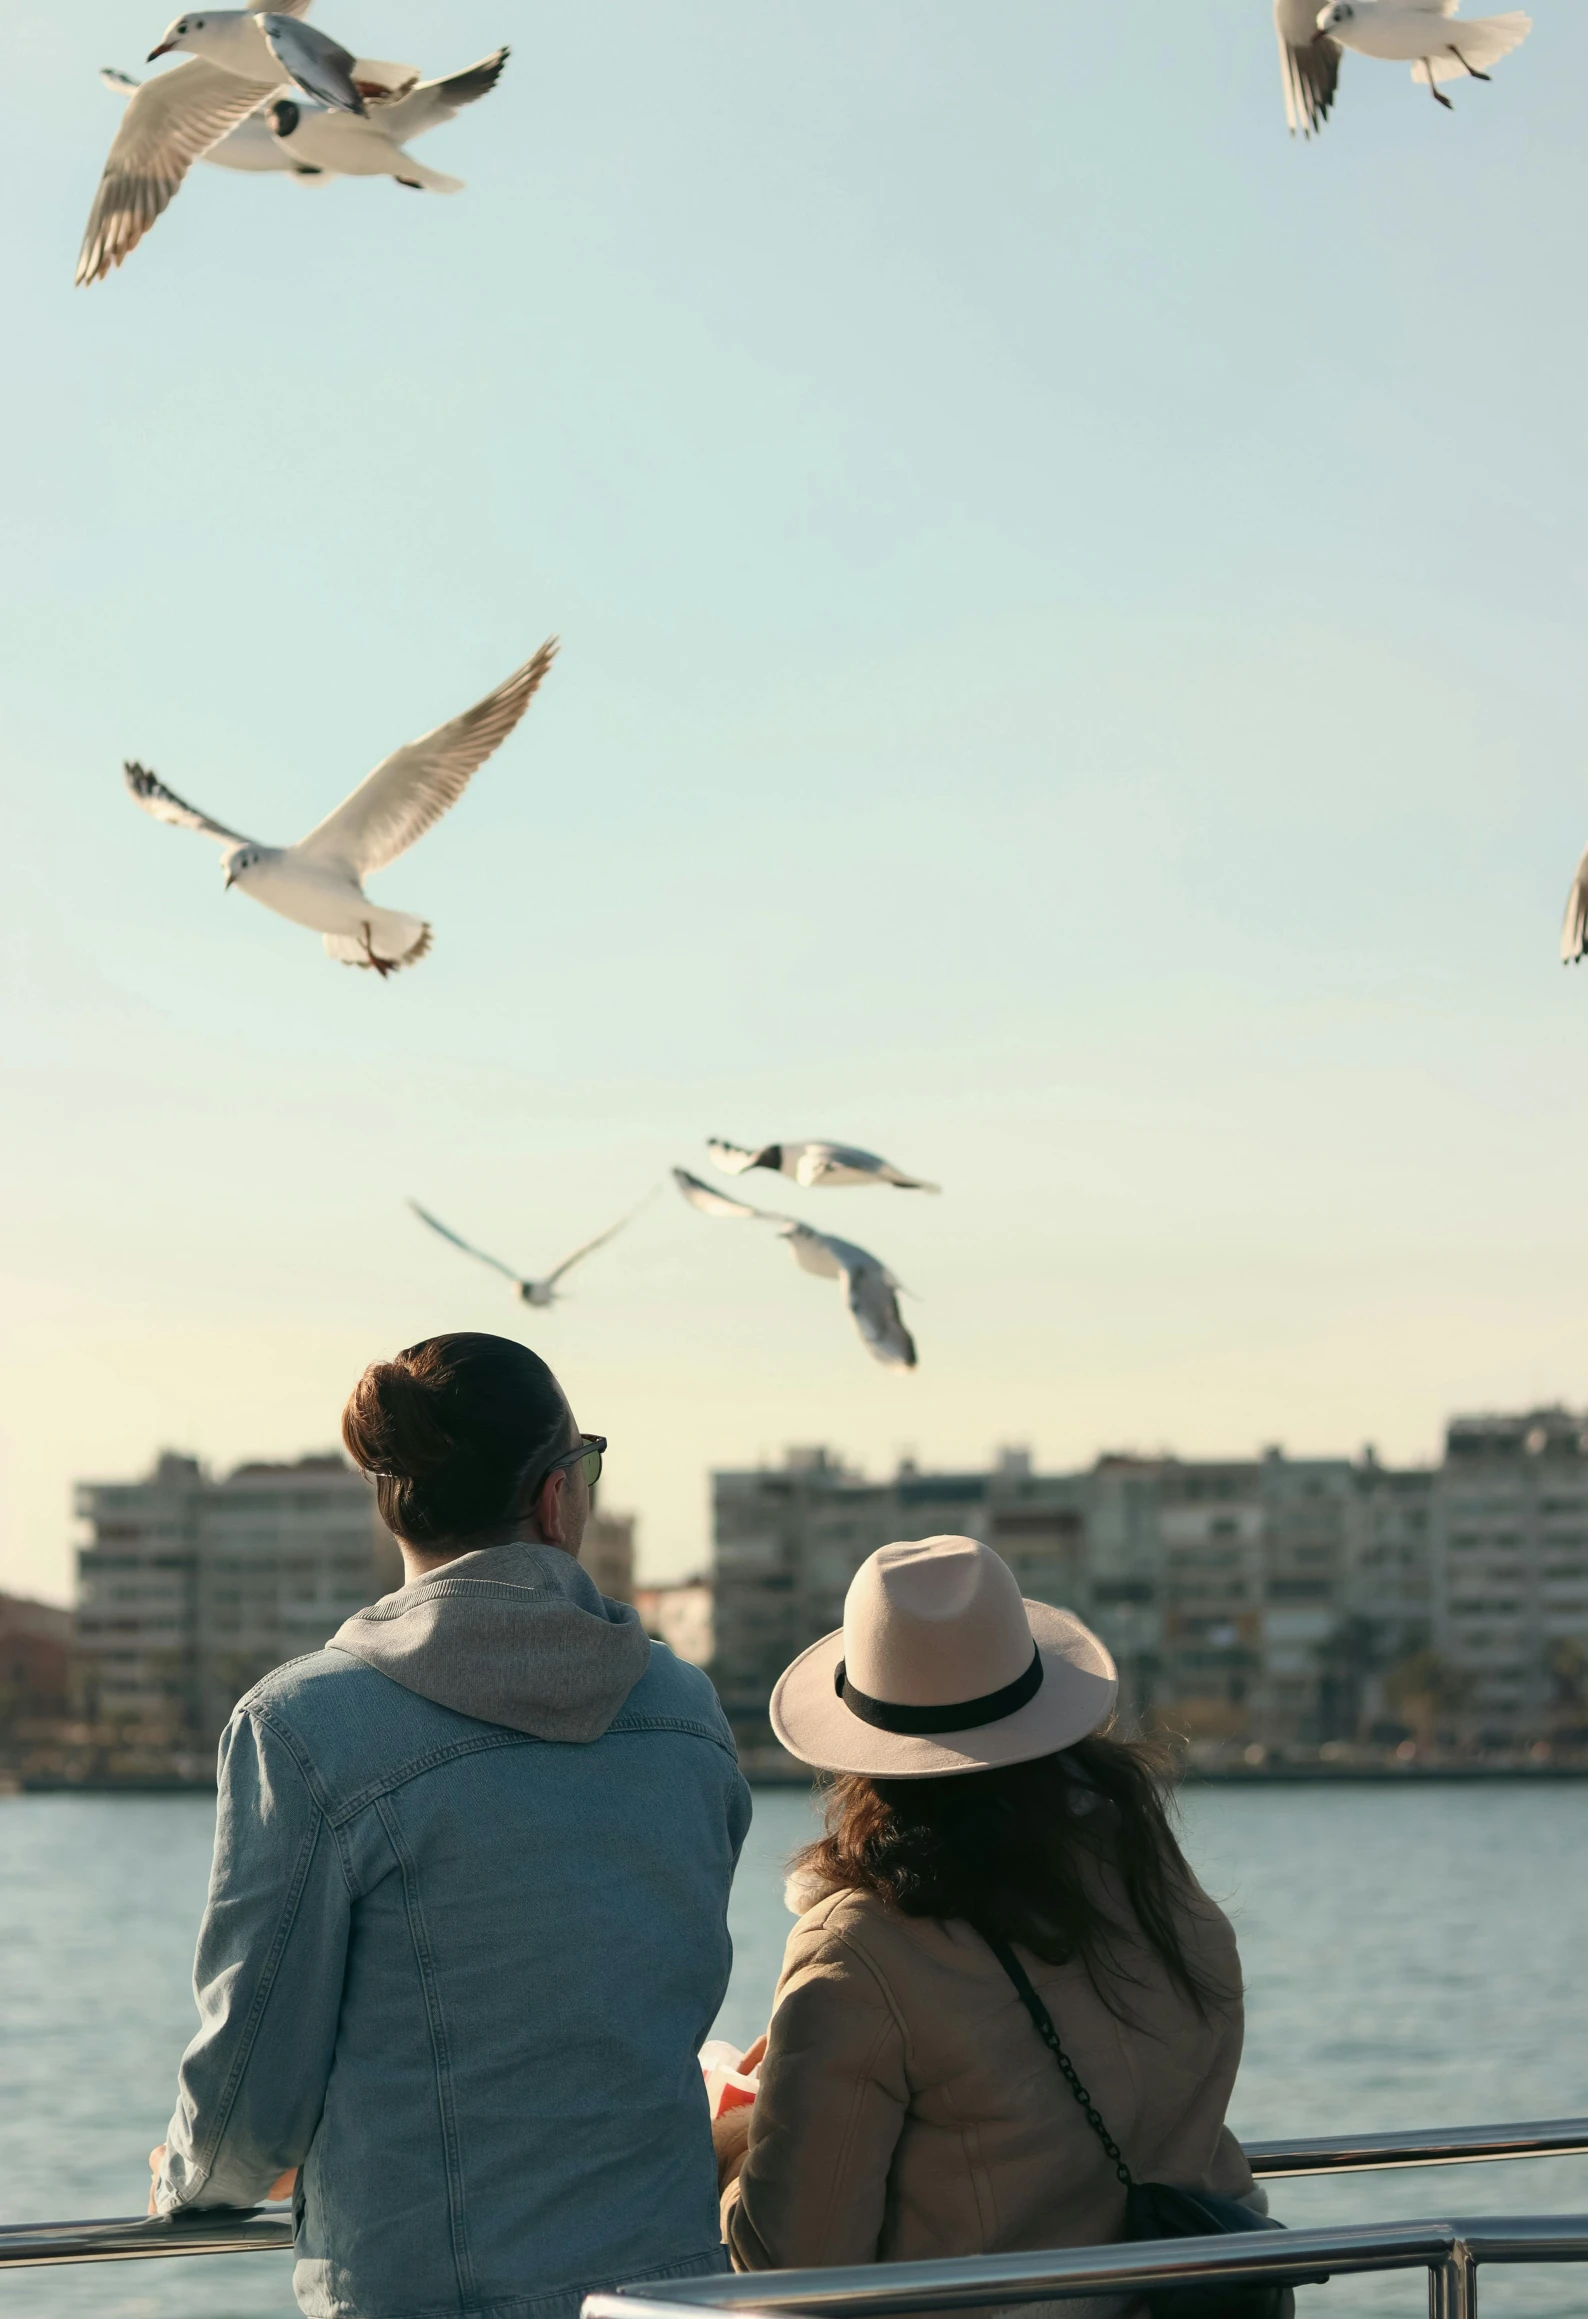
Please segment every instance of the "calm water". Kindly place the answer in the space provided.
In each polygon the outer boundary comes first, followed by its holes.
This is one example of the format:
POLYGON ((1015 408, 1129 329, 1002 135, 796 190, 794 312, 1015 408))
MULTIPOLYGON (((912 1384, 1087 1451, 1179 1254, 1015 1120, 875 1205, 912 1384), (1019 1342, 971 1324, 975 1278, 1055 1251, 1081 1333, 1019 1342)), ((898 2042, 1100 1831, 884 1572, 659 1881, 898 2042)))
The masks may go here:
MULTIPOLYGON (((1588 2113, 1588 1785, 1529 1788, 1202 1790, 1188 1798, 1187 1845, 1203 1879, 1235 1917, 1249 1981, 1247 2050, 1231 2122, 1251 2137, 1588 2113)), ((0 2219, 17 2220, 124 2214, 142 2209, 147 2148, 164 2133, 174 2064, 192 2020, 187 1974, 208 1865, 212 1808, 205 1799, 0 1799, 0 2219)), ((0 2319, 260 2319, 294 2312, 285 2259, 226 2259, 0 2275, 0 2319)), ((1275 2203, 1291 2222, 1531 2210, 1588 2211, 1588 2159, 1407 2173, 1288 2186, 1275 2203)), ((738 1962, 721 2032, 746 2042, 762 2025, 784 1935, 781 1864, 809 1826, 803 1795, 763 1792, 733 1905, 738 1962)), ((1484 2308, 1545 2319, 1588 2310, 1588 2269, 1485 2274, 1484 2308)), ((1354 2281, 1303 2296, 1302 2314, 1414 2314, 1425 2308, 1422 2273, 1387 2282, 1354 2281)))

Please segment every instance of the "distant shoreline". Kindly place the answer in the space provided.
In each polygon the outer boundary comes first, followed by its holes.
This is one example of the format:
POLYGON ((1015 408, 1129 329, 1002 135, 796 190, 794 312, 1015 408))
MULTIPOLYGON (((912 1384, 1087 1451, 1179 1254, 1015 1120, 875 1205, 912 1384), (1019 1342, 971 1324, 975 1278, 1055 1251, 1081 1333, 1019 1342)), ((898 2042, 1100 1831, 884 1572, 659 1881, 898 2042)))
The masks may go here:
MULTIPOLYGON (((1588 1762, 1395 1762, 1354 1762, 1354 1766, 1328 1762, 1277 1762, 1273 1765, 1247 1765, 1188 1765, 1179 1780, 1184 1788, 1432 1788, 1436 1786, 1493 1786, 1494 1781, 1513 1781, 1520 1786, 1548 1786, 1551 1781, 1588 1781, 1588 1762)), ((9 1786, 0 1778, 0 1805, 22 1795, 214 1795, 217 1785, 210 1779, 24 1779, 9 1786)), ((749 1765, 744 1773, 751 1788, 807 1788, 812 1782, 793 1766, 749 1765)))
MULTIPOLYGON (((1587 1762, 1567 1765, 1413 1765, 1188 1767, 1180 1776, 1180 1785, 1261 1787, 1347 1785, 1403 1788, 1439 1784, 1544 1784, 1588 1781, 1587 1762)), ((31 1779, 10 1786, 0 1783, 0 1803, 20 1796, 214 1796, 213 1781, 144 1780, 115 1781, 31 1779)), ((799 1772, 753 1766, 745 1773, 751 1789, 788 1790, 813 1785, 799 1772)))
MULTIPOLYGON (((1179 1774, 1178 1784, 1185 1786, 1373 1785, 1402 1787, 1454 1783, 1476 1784, 1502 1782, 1543 1784, 1588 1781, 1588 1762, 1572 1764, 1520 1765, 1457 1764, 1439 1765, 1359 1765, 1355 1766, 1284 1764, 1270 1766, 1188 1767, 1179 1774)), ((745 1772, 752 1789, 798 1788, 809 1783, 796 1772, 756 1767, 745 1772)))

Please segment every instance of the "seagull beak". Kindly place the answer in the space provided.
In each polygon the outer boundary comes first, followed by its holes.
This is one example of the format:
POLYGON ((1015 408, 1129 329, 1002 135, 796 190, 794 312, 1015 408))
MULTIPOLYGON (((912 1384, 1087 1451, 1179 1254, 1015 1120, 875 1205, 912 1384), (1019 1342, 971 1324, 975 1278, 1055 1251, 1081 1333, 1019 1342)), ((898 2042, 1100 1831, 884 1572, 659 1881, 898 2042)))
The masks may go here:
POLYGON ((235 882, 235 872, 230 868, 226 868, 223 879, 223 890, 231 890, 235 882))
POLYGON ((149 52, 146 62, 153 62, 165 54, 173 51, 176 45, 174 41, 167 40, 149 52))

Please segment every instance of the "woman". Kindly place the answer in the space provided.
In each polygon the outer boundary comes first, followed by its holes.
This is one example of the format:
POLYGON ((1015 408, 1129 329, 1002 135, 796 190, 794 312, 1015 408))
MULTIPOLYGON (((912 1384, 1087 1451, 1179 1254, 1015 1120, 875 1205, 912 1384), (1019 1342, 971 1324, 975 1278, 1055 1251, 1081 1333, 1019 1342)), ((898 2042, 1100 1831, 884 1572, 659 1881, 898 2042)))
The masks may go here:
POLYGON ((801 1913, 789 1939, 753 2107, 730 2112, 716 2127, 726 2240, 736 2269, 840 2265, 1111 2242, 1123 2236, 1125 2189, 993 1947, 1008 1943, 1056 2025, 1065 2052, 1136 2178, 1251 2199, 1254 2178, 1223 2117, 1241 2053, 1240 1969, 1230 1925, 1194 1881, 1168 1826, 1157 1768, 1141 1745, 1103 1736, 1118 1689, 1108 1652, 1071 1613, 1023 1600, 1006 1564, 972 1539, 937 1538, 882 1548, 861 1567, 846 1598, 844 1627, 796 1659, 773 1694, 773 1728, 792 1755, 839 1777, 830 1794, 826 1837, 802 1854, 791 1888, 801 1913))
POLYGON ((296 2182, 296 2297, 310 2319, 380 2319, 445 2312, 449 2319, 572 2319, 593 2286, 724 2269, 707 2107, 696 2055, 722 1999, 730 1963, 725 1903, 750 1809, 725 1720, 705 1676, 647 1640, 634 1610, 601 1597, 577 1560, 604 1442, 581 1433, 551 1371, 522 1345, 488 1335, 430 1339, 365 1372, 347 1406, 342 1431, 404 1553, 406 1585, 345 1624, 325 1649, 277 1670, 240 1702, 221 1745, 215 1862, 194 1977, 202 2025, 182 2062, 178 2106, 156 2164, 152 2210, 251 2204, 296 2182))

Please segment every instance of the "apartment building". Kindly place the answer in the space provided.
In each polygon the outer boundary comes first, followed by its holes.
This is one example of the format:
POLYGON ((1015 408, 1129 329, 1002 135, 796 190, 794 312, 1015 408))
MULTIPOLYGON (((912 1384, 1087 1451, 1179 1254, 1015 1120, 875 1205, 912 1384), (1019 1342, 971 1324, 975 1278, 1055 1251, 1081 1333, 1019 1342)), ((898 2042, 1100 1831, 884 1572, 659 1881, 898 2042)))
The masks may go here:
POLYGON ((1440 1466, 1388 1469, 1369 1449, 1356 1458, 1289 1458, 1277 1447, 1245 1461, 1106 1455, 1080 1474, 1038 1475, 1024 1451, 1004 1451, 987 1472, 924 1473, 908 1462, 888 1481, 869 1480, 826 1449, 791 1450, 782 1466, 715 1476, 716 1677, 731 1718, 749 1745, 766 1744, 765 1699, 778 1672, 799 1649, 840 1622, 847 1581, 864 1556, 889 1539, 958 1530, 985 1539, 1011 1562, 1027 1595, 1074 1608, 1104 1637, 1120 1666, 1122 1710, 1130 1720, 1161 1721, 1201 1742, 1311 1747, 1360 1740, 1507 1749, 1588 1731, 1588 1422, 1559 1410, 1452 1420, 1440 1466))
POLYGON ((635 1601, 635 1519, 632 1515, 613 1514, 593 1509, 587 1523, 579 1559, 600 1593, 611 1599, 627 1603, 635 1601))
POLYGON ((1533 1730, 1541 1739, 1588 1724, 1588 1422, 1556 1406, 1518 1415, 1459 1417, 1449 1426, 1431 1530, 1432 1637, 1444 1688, 1443 1711, 1482 1744, 1504 1745, 1508 1734, 1533 1730))
POLYGON ((666 1644, 677 1657, 694 1666, 709 1667, 715 1653, 713 1588, 709 1579, 697 1577, 680 1581, 636 1586, 632 1599, 648 1634, 666 1644))
POLYGON ((370 1485, 337 1453, 305 1457, 293 1464, 250 1463, 217 1480, 193 1459, 165 1452, 142 1481, 83 1483, 77 1491, 77 1513, 87 1532, 78 1554, 77 1640, 87 1715, 96 1723, 135 1727, 152 1744, 207 1746, 221 1731, 237 1698, 272 1667, 320 1647, 348 1615, 402 1582, 397 1544, 380 1523, 370 1485))

